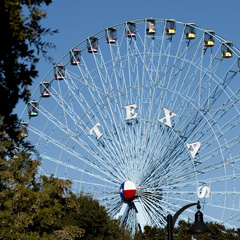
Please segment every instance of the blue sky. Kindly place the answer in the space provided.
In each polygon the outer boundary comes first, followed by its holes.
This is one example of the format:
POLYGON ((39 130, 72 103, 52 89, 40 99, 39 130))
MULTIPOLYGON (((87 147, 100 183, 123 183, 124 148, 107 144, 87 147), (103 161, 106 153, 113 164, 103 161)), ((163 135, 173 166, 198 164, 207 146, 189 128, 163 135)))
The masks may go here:
MULTIPOLYGON (((75 45, 91 35, 107 27, 123 22, 131 20, 153 17, 158 18, 173 18, 179 21, 187 22, 191 21, 204 28, 214 30, 217 34, 230 41, 235 45, 240 47, 240 30, 238 26, 240 1, 238 0, 225 1, 221 0, 203 0, 199 1, 181 0, 171 0, 167 1, 155 0, 148 1, 138 0, 123 0, 119 1, 105 0, 94 0, 90 1, 76 0, 53 0, 52 4, 46 8, 47 16, 43 23, 44 26, 59 30, 59 34, 47 37, 47 40, 56 44, 56 49, 49 51, 49 55, 53 57, 54 61, 58 60, 75 45)), ((43 59, 38 66, 39 73, 39 77, 33 85, 33 90, 52 66, 43 59)))

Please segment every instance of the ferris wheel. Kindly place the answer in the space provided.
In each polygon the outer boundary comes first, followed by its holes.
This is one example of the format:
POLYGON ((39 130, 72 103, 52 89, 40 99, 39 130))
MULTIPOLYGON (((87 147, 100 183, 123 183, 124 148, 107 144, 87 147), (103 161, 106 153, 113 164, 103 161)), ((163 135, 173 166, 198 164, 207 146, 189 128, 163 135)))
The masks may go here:
MULTIPOLYGON (((168 214, 173 214, 184 205, 200 200, 206 221, 218 222, 229 227, 239 227, 240 215, 240 81, 240 52, 232 43, 219 36, 212 30, 204 29, 191 22, 186 23, 170 19, 156 19, 150 18, 125 22, 106 28, 87 38, 69 50, 50 70, 34 92, 30 101, 21 115, 23 136, 32 142, 40 155, 42 163, 38 173, 48 175, 53 174, 59 178, 72 180, 74 191, 90 194, 106 207, 111 216, 118 219, 134 233, 137 230, 143 231, 145 225, 165 227, 168 214)), ((193 218, 194 210, 188 209, 179 218, 186 220, 193 218)))

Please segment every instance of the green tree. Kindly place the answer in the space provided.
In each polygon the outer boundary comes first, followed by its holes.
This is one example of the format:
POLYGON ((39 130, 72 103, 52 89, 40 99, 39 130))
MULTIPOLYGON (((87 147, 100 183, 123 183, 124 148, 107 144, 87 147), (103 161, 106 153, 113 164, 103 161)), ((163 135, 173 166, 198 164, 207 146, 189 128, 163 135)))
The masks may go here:
POLYGON ((188 222, 183 221, 179 221, 177 227, 174 228, 173 235, 174 239, 179 240, 190 240, 192 239, 191 235, 188 234, 187 231, 190 227, 192 225, 188 222))
POLYGON ((75 226, 80 226, 85 229, 85 233, 83 239, 89 240, 93 239, 100 240, 112 240, 116 239, 121 240, 126 240, 131 239, 130 232, 119 226, 119 221, 110 218, 105 208, 100 205, 98 201, 93 199, 91 196, 86 196, 82 194, 78 196, 72 195, 71 199, 75 205, 75 211, 71 211, 64 217, 63 222, 71 222, 75 226))
POLYGON ((154 227, 146 226, 144 227, 144 231, 143 233, 139 232, 136 233, 134 237, 134 240, 167 240, 167 233, 165 228, 160 228, 154 227))
POLYGON ((238 240, 240 236, 239 235, 239 229, 226 229, 225 226, 221 225, 222 224, 215 223, 209 222, 211 223, 207 223, 211 231, 211 233, 198 237, 199 240, 210 240, 214 239, 225 240, 238 240))
MULTIPOLYGON (((173 235, 173 239, 176 240, 190 240, 194 239, 201 240, 236 240, 240 239, 240 229, 226 229, 223 225, 216 223, 206 223, 210 229, 212 233, 202 235, 200 236, 194 236, 194 238, 192 238, 192 236, 187 233, 187 231, 191 225, 191 222, 179 221, 178 225, 174 227, 173 235)), ((167 233, 166 228, 159 228, 146 226, 145 229, 144 233, 138 233, 134 236, 134 240, 167 240, 167 233)))
POLYGON ((2 103, 0 107, 1 124, 5 131, 12 139, 17 140, 18 124, 17 115, 12 112, 18 102, 22 99, 27 104, 30 93, 28 88, 32 83, 33 79, 37 77, 38 73, 36 69, 36 65, 39 59, 37 54, 41 53, 46 57, 47 49, 54 47, 54 44, 44 41, 43 37, 48 34, 52 34, 56 32, 41 26, 41 20, 46 17, 46 12, 39 8, 44 4, 48 5, 53 1, 49 0, 0 0, 1 41, 0 50, 0 102, 2 103))
POLYGON ((15 156, 13 160, 10 159, 4 167, 4 169, 1 173, 1 179, 4 179, 5 185, 0 192, 0 230, 1 228, 0 239, 76 239, 84 234, 85 230, 78 226, 72 226, 71 223, 63 221, 63 219, 70 211, 77 211, 70 197, 71 193, 71 182, 67 180, 63 180, 50 176, 51 177, 42 176, 36 181, 37 166, 39 165, 39 161, 32 161, 26 153, 26 156, 22 153, 15 156))

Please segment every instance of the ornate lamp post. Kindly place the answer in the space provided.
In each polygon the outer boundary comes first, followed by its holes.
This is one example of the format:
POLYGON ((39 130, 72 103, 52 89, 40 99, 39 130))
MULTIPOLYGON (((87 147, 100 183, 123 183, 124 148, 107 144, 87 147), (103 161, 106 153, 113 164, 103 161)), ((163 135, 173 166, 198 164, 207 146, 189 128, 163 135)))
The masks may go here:
POLYGON ((203 219, 203 215, 201 211, 200 210, 200 205, 199 201, 196 203, 188 204, 176 212, 176 213, 173 217, 170 213, 167 217, 167 222, 168 236, 168 240, 173 240, 173 231, 174 225, 179 215, 188 208, 192 206, 197 205, 198 210, 196 214, 195 215, 195 221, 191 226, 187 232, 193 235, 199 235, 211 232, 211 231, 208 226, 204 223, 203 219))

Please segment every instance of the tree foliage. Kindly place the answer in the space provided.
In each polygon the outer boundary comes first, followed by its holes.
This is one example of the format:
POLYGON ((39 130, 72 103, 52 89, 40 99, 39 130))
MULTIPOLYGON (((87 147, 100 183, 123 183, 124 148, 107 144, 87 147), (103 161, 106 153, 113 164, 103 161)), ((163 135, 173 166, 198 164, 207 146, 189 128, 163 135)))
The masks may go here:
POLYGON ((5 131, 11 138, 16 139, 18 129, 17 127, 18 121, 17 116, 13 114, 13 110, 20 99, 27 103, 30 95, 29 87, 32 83, 33 79, 37 77, 38 73, 36 69, 36 65, 39 59, 38 56, 39 53, 46 55, 48 49, 54 47, 54 44, 52 44, 43 40, 43 36, 57 32, 41 26, 41 20, 46 17, 46 12, 39 8, 44 4, 48 5, 53 1, 49 0, 0 0, 0 11, 1 33, 0 58, 0 100, 1 104, 0 109, 1 123, 5 131))
POLYGON ((69 236, 63 239, 76 239, 84 234, 84 229, 78 226, 72 226, 71 223, 65 222, 62 220, 69 212, 76 210, 70 200, 70 190, 71 182, 52 177, 41 176, 38 180, 36 177, 37 167, 40 163, 37 161, 32 161, 27 154, 21 153, 14 157, 14 159, 6 162, 1 160, 1 162, 5 162, 4 167, 1 172, 1 181, 0 202, 0 227, 1 231, 0 235, 0 239, 61 239, 60 236, 69 236))
POLYGON ((167 234, 166 229, 162 228, 153 227, 147 226, 145 226, 144 231, 143 233, 139 232, 136 233, 134 237, 134 240, 167 240, 167 234))
MULTIPOLYGON (((213 222, 206 223, 210 229, 212 233, 202 235, 200 236, 194 236, 194 238, 191 238, 193 237, 186 232, 190 228, 191 224, 190 222, 186 222, 181 220, 178 224, 174 229, 173 234, 173 239, 176 240, 190 240, 194 239, 201 240, 239 240, 240 238, 240 229, 226 229, 223 225, 216 223, 211 223, 213 222)), ((159 228, 146 226, 145 229, 144 233, 138 233, 134 236, 134 240, 167 240, 167 229, 165 228, 159 228)))
POLYGON ((99 205, 98 201, 93 199, 91 196, 85 196, 81 193, 78 197, 73 195, 72 196, 72 200, 75 205, 76 203, 76 211, 69 212, 64 219, 65 222, 70 222, 74 225, 78 225, 82 227, 85 231, 84 237, 83 239, 89 240, 93 239, 100 240, 108 239, 106 240, 112 240, 116 239, 121 240, 126 240, 131 239, 130 232, 119 226, 119 221, 111 219, 106 210, 103 206, 99 205))

